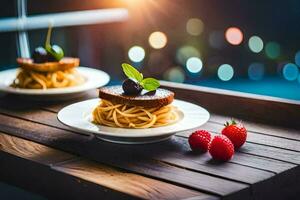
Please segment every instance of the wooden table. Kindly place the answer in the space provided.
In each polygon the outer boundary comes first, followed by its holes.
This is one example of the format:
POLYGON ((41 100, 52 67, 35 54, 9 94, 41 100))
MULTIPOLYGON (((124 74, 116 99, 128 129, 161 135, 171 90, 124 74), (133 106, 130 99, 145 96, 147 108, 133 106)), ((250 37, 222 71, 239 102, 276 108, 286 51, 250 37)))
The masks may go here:
POLYGON ((214 134, 219 133, 225 120, 235 117, 242 119, 248 130, 248 136, 247 143, 236 153, 231 161, 223 163, 212 160, 208 154, 194 154, 189 149, 187 138, 191 131, 179 133, 168 141, 146 145, 120 145, 102 141, 92 136, 76 133, 57 121, 56 114, 64 106, 83 99, 93 98, 97 96, 97 92, 93 91, 83 98, 67 102, 33 102, 19 99, 9 95, 0 98, 0 180, 26 189, 52 199, 184 199, 192 200, 207 199, 298 199, 300 192, 300 136, 299 132, 300 122, 300 106, 298 102, 278 99, 267 97, 187 85, 163 82, 164 87, 169 88, 176 92, 177 98, 196 103, 208 109, 211 113, 211 118, 202 128, 210 131, 214 134))

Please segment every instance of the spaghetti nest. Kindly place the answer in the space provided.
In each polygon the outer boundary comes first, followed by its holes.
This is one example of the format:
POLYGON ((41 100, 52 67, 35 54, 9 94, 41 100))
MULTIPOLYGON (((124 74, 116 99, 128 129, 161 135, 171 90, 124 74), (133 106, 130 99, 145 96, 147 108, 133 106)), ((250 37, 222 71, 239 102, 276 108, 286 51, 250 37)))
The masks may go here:
POLYGON ((33 89, 40 89, 57 88, 68 87, 83 84, 85 80, 83 76, 75 69, 69 69, 60 71, 48 72, 41 72, 31 71, 23 69, 20 69, 20 70, 17 76, 12 85, 12 87, 22 88, 33 89))
POLYGON ((141 129, 144 128, 159 127, 169 125, 174 123, 179 120, 178 111, 176 107, 172 105, 169 105, 157 108, 147 108, 135 106, 131 106, 123 104, 113 104, 112 102, 105 100, 101 100, 99 105, 95 108, 92 114, 94 123, 108 126, 112 127, 133 128, 141 129))

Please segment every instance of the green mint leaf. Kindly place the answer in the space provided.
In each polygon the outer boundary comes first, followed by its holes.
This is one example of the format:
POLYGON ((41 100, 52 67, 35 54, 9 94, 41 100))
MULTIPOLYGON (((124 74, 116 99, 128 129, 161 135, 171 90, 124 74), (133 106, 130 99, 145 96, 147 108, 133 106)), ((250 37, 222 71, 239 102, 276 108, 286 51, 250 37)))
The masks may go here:
POLYGON ((139 82, 141 82, 143 79, 143 75, 137 70, 132 66, 126 63, 123 63, 122 65, 123 71, 128 78, 130 78, 134 79, 139 82))
POLYGON ((143 79, 140 83, 145 90, 149 91, 153 91, 157 89, 160 85, 159 81, 153 78, 147 78, 143 79))

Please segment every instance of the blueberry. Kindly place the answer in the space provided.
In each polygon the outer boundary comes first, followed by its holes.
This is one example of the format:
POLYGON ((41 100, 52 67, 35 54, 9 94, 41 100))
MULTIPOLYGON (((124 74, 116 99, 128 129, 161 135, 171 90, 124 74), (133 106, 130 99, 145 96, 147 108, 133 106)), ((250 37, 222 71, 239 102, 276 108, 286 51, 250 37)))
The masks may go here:
POLYGON ((36 63, 42 63, 47 62, 48 58, 48 54, 45 48, 41 47, 37 47, 37 49, 36 47, 32 54, 33 61, 36 63))
POLYGON ((140 94, 143 88, 142 87, 140 84, 131 79, 127 79, 123 81, 122 87, 124 91, 125 94, 132 95, 136 95, 140 94))

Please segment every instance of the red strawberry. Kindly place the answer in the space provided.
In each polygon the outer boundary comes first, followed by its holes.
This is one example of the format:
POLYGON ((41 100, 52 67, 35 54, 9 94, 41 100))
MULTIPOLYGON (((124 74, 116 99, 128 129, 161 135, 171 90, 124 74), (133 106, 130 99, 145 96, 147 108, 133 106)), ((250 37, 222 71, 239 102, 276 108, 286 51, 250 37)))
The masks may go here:
POLYGON ((237 149, 242 146, 245 142, 247 137, 247 131, 245 127, 241 123, 237 123, 233 120, 229 123, 230 122, 226 122, 225 126, 222 131, 222 134, 228 137, 234 145, 235 149, 237 149))
POLYGON ((224 135, 216 135, 212 140, 209 147, 209 152, 214 159, 223 161, 227 161, 231 159, 234 153, 234 147, 231 141, 224 135))
POLYGON ((197 151, 206 152, 208 150, 209 144, 211 140, 211 136, 209 132, 204 130, 197 130, 190 135, 188 140, 191 148, 193 151, 197 151))

